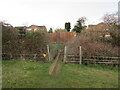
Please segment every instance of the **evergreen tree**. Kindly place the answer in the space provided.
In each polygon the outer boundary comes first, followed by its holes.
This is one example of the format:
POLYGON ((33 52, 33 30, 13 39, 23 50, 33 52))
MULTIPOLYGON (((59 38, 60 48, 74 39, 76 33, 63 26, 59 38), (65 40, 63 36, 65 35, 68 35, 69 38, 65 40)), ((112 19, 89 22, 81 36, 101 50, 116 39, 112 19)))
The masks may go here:
POLYGON ((73 31, 77 32, 75 33, 79 33, 84 29, 86 18, 84 17, 80 17, 82 18, 79 18, 76 25, 74 26, 73 31))
POLYGON ((51 27, 50 30, 49 29, 48 33, 53 33, 53 29, 51 27))
POLYGON ((66 22, 65 24, 65 28, 69 33, 71 28, 70 22, 66 22))

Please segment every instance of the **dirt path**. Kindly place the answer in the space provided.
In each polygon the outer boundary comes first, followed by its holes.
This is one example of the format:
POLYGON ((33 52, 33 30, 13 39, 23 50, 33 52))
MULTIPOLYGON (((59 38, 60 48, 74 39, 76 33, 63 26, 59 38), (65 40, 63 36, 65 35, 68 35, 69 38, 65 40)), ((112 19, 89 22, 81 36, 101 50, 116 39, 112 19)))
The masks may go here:
POLYGON ((60 71, 62 66, 62 60, 59 60, 55 68, 55 72, 53 72, 53 74, 57 74, 61 72, 60 71))
POLYGON ((62 65, 62 61, 60 57, 60 51, 57 56, 51 65, 49 69, 49 73, 50 75, 53 74, 58 74, 60 72, 62 65))
POLYGON ((51 65, 49 71, 50 76, 52 74, 54 70, 58 60, 59 60, 60 52, 59 52, 57 56, 51 65))

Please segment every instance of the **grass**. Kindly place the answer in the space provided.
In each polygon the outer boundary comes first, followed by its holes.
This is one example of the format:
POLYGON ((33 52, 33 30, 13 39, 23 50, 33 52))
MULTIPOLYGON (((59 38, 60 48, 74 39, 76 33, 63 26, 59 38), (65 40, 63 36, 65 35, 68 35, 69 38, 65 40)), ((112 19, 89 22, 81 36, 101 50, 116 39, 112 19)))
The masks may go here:
POLYGON ((2 66, 3 72, 3 76, 2 74, 3 81, 2 86, 3 84, 3 88, 118 88, 118 72, 117 67, 108 66, 104 66, 96 65, 97 66, 91 65, 88 66, 76 64, 64 64, 63 63, 62 68, 59 74, 51 75, 48 74, 49 70, 49 65, 50 67, 51 63, 35 62, 28 60, 12 60, 10 61, 3 61, 3 68, 2 66))

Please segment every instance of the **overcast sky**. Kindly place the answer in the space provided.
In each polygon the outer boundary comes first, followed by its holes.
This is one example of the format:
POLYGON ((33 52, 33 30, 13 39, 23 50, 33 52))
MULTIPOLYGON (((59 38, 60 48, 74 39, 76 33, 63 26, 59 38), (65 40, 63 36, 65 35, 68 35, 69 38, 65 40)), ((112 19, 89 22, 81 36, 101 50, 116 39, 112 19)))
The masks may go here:
POLYGON ((120 0, 0 0, 0 20, 5 21, 8 23, 9 23, 14 26, 31 25, 31 24, 40 25, 40 26, 45 25, 47 28, 48 30, 51 26, 53 29, 58 28, 64 28, 64 23, 67 22, 71 22, 72 29, 79 17, 85 16, 87 19, 86 24, 95 24, 101 22, 102 20, 103 15, 107 13, 113 13, 118 11, 118 1, 120 0))

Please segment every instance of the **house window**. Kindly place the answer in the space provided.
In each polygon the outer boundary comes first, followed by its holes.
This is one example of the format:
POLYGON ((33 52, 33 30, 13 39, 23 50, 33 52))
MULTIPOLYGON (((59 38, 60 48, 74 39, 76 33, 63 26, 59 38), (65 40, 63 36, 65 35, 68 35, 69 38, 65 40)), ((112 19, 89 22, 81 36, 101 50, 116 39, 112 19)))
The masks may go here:
POLYGON ((26 30, 31 31, 33 29, 28 29, 26 30))
POLYGON ((37 28, 35 29, 33 30, 35 31, 40 30, 37 28))

